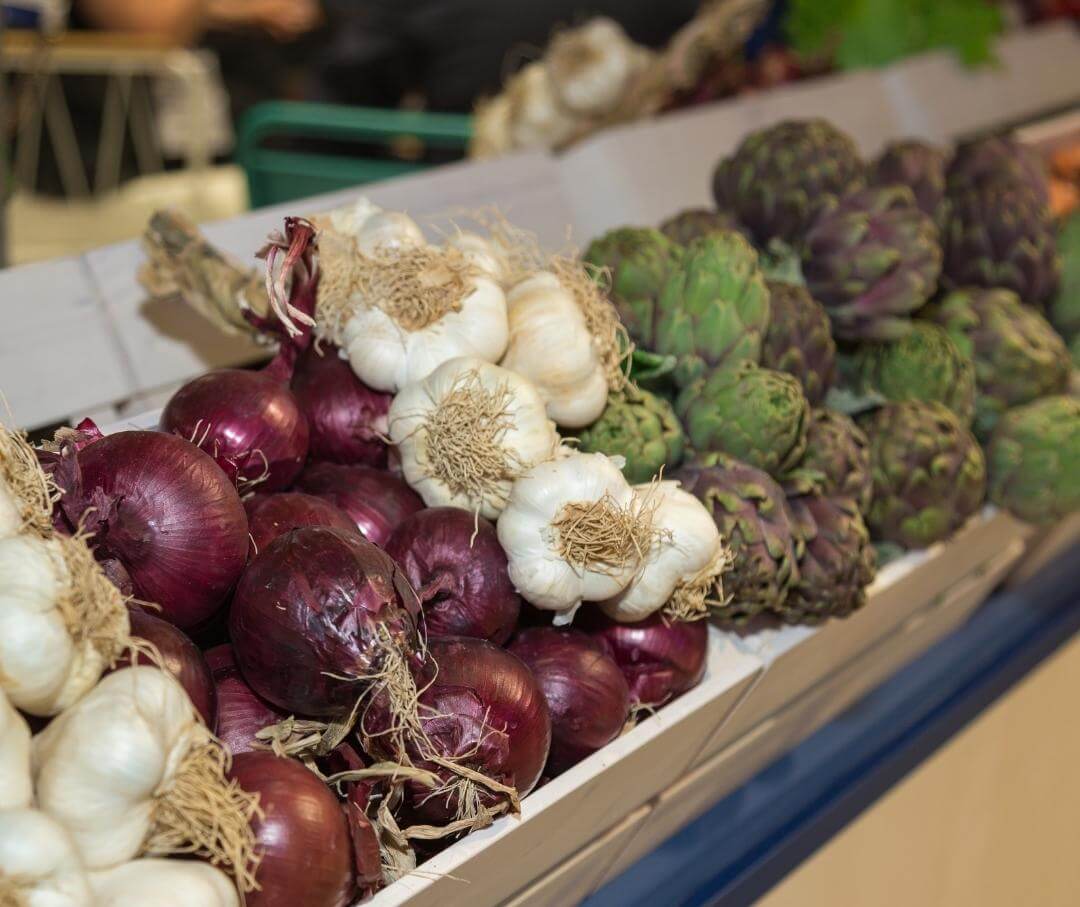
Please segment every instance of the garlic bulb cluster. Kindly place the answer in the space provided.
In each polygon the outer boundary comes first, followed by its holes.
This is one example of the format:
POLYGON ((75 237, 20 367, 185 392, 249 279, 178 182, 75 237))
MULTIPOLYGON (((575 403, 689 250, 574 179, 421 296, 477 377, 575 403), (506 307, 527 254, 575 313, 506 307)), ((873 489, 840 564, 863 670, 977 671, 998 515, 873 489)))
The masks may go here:
POLYGON ((130 636, 127 611, 121 596, 96 565, 88 548, 80 539, 63 537, 45 538, 29 533, 0 539, 0 576, 5 577, 0 589, 0 687, 15 706, 33 715, 52 716, 71 705, 90 690, 130 636))
POLYGON ((606 405, 609 388, 607 371, 584 313, 571 291, 554 272, 542 271, 525 278, 508 292, 509 343, 501 365, 529 379, 536 387, 545 401, 549 416, 559 425, 571 429, 587 426, 600 417, 606 405))
POLYGON ((88 870, 111 868, 142 854, 199 851, 232 868, 242 886, 251 888, 250 870, 254 840, 249 821, 255 810, 255 800, 224 780, 225 755, 199 719, 186 693, 172 676, 154 667, 140 666, 121 669, 103 678, 89 693, 54 719, 33 741, 33 775, 38 806, 66 827, 88 870))
POLYGON ((555 624, 568 624, 583 601, 603 601, 614 597, 629 585, 640 569, 643 557, 652 547, 655 533, 650 514, 624 478, 618 461, 599 454, 565 452, 561 457, 536 465, 514 483, 507 505, 497 524, 498 538, 507 556, 510 579, 520 594, 537 608, 556 612, 555 624))
POLYGON ((669 604, 675 596, 673 617, 690 618, 706 616, 706 596, 719 594, 720 576, 730 563, 730 557, 711 514, 698 498, 680 488, 676 481, 663 481, 635 486, 634 491, 640 502, 639 509, 651 511, 655 531, 650 549, 645 556, 640 570, 628 586, 617 595, 599 603, 602 610, 612 619, 622 622, 640 621, 669 604))
POLYGON ((31 804, 33 796, 31 779, 30 756, 31 737, 28 725, 22 716, 10 703, 5 695, 0 691, 0 810, 6 810, 27 807, 31 804))
POLYGON ((90 873, 89 879, 97 907, 239 907, 240 901, 236 890, 230 879, 221 870, 202 862, 143 858, 107 870, 90 873))
POLYGON ((645 59, 639 47, 632 42, 618 23, 606 17, 597 17, 576 28, 557 33, 551 42, 545 59, 550 80, 561 104, 576 115, 596 116, 608 113, 617 105, 624 90, 645 59))
POLYGON ((62 825, 44 813, 33 809, 10 809, 0 814, 0 899, 4 904, 25 905, 29 907, 96 907, 97 903, 91 891, 85 871, 71 837, 62 825))
POLYGON ((454 506, 474 511, 489 519, 496 520, 505 506, 514 480, 535 464, 552 457, 560 441, 537 390, 520 375, 476 358, 462 357, 445 362, 423 380, 405 387, 395 398, 389 412, 389 436, 399 451, 403 476, 429 506, 454 506))

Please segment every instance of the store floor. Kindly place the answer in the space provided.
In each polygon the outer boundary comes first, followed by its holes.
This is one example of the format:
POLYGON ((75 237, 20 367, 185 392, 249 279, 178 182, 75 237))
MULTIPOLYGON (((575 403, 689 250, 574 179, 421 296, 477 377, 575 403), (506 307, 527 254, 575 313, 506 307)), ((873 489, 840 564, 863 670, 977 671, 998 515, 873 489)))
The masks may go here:
POLYGON ((1076 708, 1080 686, 1080 640, 1074 640, 821 850, 760 901, 760 907, 1029 907, 1076 907, 1080 902, 1080 729, 1076 708))

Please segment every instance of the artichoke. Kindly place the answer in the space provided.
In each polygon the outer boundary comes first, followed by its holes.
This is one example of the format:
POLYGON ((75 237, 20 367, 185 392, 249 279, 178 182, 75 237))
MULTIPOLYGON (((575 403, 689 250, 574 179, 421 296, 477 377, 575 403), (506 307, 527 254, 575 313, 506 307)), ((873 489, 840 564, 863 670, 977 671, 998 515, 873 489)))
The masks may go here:
POLYGON ((767 281, 770 297, 770 319, 761 351, 761 365, 791 374, 799 379, 809 403, 814 406, 821 405, 836 376, 836 346, 831 334, 829 320, 824 308, 811 297, 805 287, 790 283, 767 281))
POLYGON ((970 353, 961 351, 944 327, 917 320, 907 335, 894 342, 862 345, 855 353, 850 362, 850 371, 857 389, 863 393, 874 392, 891 401, 918 400, 943 403, 955 412, 965 427, 971 426, 975 410, 975 368, 970 353))
POLYGON ((987 452, 990 499, 1019 518, 1039 525, 1052 523, 1080 509, 1080 399, 1062 395, 1047 397, 1008 411, 1000 419, 987 452))
POLYGON ((1046 203, 1025 186, 1004 179, 950 194, 950 209, 942 240, 944 251, 943 282, 950 287, 976 286, 1014 289, 1025 303, 1041 307, 1051 298, 1058 286, 1061 264, 1057 251, 1051 215, 1046 203))
POLYGON ((623 323, 631 337, 639 343, 646 343, 653 333, 656 304, 661 290, 672 272, 677 269, 681 253, 680 249, 657 230, 650 228, 623 227, 609 232, 591 242, 584 255, 584 261, 600 270, 598 277, 617 309, 623 323))
POLYGON ((946 194, 946 178, 947 156, 945 151, 927 143, 916 140, 906 140, 893 143, 886 147, 873 166, 870 179, 871 183, 878 186, 905 185, 912 190, 917 206, 940 227, 944 225, 947 207, 946 194))
POLYGON ((1065 220, 1058 235, 1058 246, 1062 263, 1062 269, 1059 288, 1048 308, 1048 317, 1055 329, 1071 344, 1080 333, 1080 210, 1076 210, 1065 220))
POLYGON ((732 211, 750 231, 758 245, 764 246, 771 238, 779 238, 797 244, 818 215, 835 204, 839 197, 862 184, 865 169, 853 140, 824 120, 786 121, 750 134, 732 155, 720 161, 714 173, 713 190, 718 206, 732 211))
POLYGON ((986 490, 986 471, 982 451, 971 433, 965 429, 952 411, 940 403, 903 402, 886 404, 860 422, 870 439, 871 465, 874 488, 867 523, 874 539, 892 542, 909 549, 924 548, 949 536, 979 509, 986 490))
POLYGON ((941 267, 942 255, 933 221, 915 206, 910 188, 899 186, 870 188, 845 197, 835 208, 819 217, 808 233, 803 251, 803 271, 810 294, 824 305, 832 321, 834 334, 838 339, 861 340, 892 340, 910 331, 910 314, 922 306, 934 291, 941 267))
POLYGON ((730 457, 715 455, 684 467, 674 475, 686 489, 697 497, 708 507, 725 542, 734 554, 733 566, 723 577, 725 595, 731 596, 729 602, 716 612, 721 619, 736 623, 742 623, 765 610, 779 607, 798 578, 797 558, 799 551, 793 532, 790 510, 780 487, 765 473, 730 457))
POLYGON ((948 193, 959 193, 1003 181, 1025 188, 1045 203, 1048 199, 1048 182, 1046 170, 1037 152, 1008 136, 990 136, 960 145, 956 150, 947 172, 948 193))
POLYGON ((828 497, 817 489, 791 496, 788 501, 794 521, 795 533, 802 543, 802 553, 798 560, 799 577, 778 609, 780 616, 788 623, 819 623, 830 617, 844 617, 862 607, 866 601, 866 588, 873 580, 876 570, 876 555, 866 526, 857 504, 850 497, 828 497))
POLYGON ((689 245, 694 240, 716 232, 733 230, 737 231, 741 228, 733 214, 725 211, 700 208, 684 210, 661 223, 659 227, 660 231, 672 241, 683 246, 689 245))
POLYGON ((849 416, 827 409, 817 409, 812 412, 808 430, 806 450, 800 466, 806 471, 818 474, 823 492, 830 496, 851 497, 863 513, 867 512, 870 506, 873 487, 870 463, 869 439, 849 416))
POLYGON ((610 456, 619 455, 626 459, 622 472, 631 484, 647 483, 660 472, 661 467, 674 468, 681 463, 684 451, 684 433, 670 403, 648 392, 631 388, 625 396, 611 399, 598 421, 582 432, 579 437, 580 449, 586 452, 601 452, 610 456))
POLYGON ((757 363, 760 359, 762 340, 769 323, 769 296, 753 247, 738 233, 726 231, 695 239, 686 250, 680 267, 673 271, 661 291, 651 336, 641 338, 642 345, 658 354, 675 356, 678 362, 674 374, 675 383, 685 386, 713 369, 746 361, 757 363))
POLYGON ((690 443, 700 453, 724 452, 775 476, 783 476, 800 461, 805 449, 810 408, 797 380, 791 375, 743 362, 739 367, 720 369, 684 389, 677 401, 677 410, 684 423, 690 443))
POLYGON ((948 331, 957 347, 974 361, 976 387, 974 432, 982 440, 988 439, 999 417, 1006 409, 1027 403, 1039 397, 1062 392, 1068 384, 1071 365, 1066 345, 1041 315, 1021 303, 1019 297, 1010 290, 970 288, 955 291, 927 306, 920 314, 948 331))

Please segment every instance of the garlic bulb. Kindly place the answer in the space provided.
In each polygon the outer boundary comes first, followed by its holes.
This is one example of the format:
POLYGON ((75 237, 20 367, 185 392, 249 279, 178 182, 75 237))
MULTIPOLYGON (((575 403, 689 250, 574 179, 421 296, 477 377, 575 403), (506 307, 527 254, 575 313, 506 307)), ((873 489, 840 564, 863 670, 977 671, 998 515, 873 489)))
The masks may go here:
POLYGON ((30 907, 96 907, 84 869, 68 832, 52 818, 40 811, 24 808, 0 812, 0 903, 30 907))
POLYGON ((513 141, 510 130, 513 107, 510 96, 505 92, 494 97, 478 102, 473 112, 473 135, 469 148, 469 157, 479 159, 493 158, 513 150, 513 141))
POLYGON ((626 588, 616 596, 600 603, 600 607, 612 619, 622 622, 633 622, 641 620, 670 604, 673 618, 691 619, 706 616, 706 596, 717 593, 720 574, 729 565, 730 557, 711 514, 698 498, 681 489, 674 480, 638 485, 633 488, 643 510, 651 510, 655 534, 640 571, 626 588))
POLYGON ((582 601, 601 601, 619 594, 632 580, 639 569, 643 555, 650 550, 655 532, 648 510, 642 510, 632 488, 627 483, 616 461, 601 454, 571 453, 534 466, 513 484, 508 503, 497 524, 498 538, 508 557, 509 577, 522 597, 538 608, 558 612, 554 623, 567 624, 582 601))
POLYGON ((91 873, 89 877, 96 901, 96 907, 238 907, 240 902, 236 889, 230 879, 220 870, 206 863, 197 861, 145 858, 126 863, 111 869, 91 873))
POLYGON ((478 512, 487 519, 496 519, 505 506, 515 479, 536 463, 551 458, 560 442, 553 423, 548 419, 539 393, 524 377, 480 359, 461 356, 443 363, 423 380, 405 387, 394 399, 389 412, 389 436, 400 453, 403 476, 429 506, 454 506, 478 512))
POLYGON ((526 377, 535 385, 546 402, 548 414, 558 425, 569 428, 585 427, 598 419, 606 405, 609 387, 606 371, 583 312, 571 293, 553 272, 543 271, 526 278, 511 289, 507 295, 510 334, 509 343, 501 365, 526 377))
POLYGON ((407 215, 401 212, 385 211, 365 197, 360 197, 354 202, 334 209, 316 218, 316 222, 332 231, 355 240, 357 251, 369 257, 380 251, 394 250, 410 246, 423 246, 426 241, 418 225, 407 215))
POLYGON ((0 810, 6 810, 27 807, 31 804, 33 795, 30 765, 30 732, 26 721, 10 703, 4 694, 0 691, 0 810))
POLYGON ((22 435, 0 425, 0 538, 29 531, 44 535, 51 534, 52 496, 56 489, 42 471, 33 449, 22 435))
POLYGON ((459 230, 452 233, 446 240, 446 245, 457 249, 462 252, 467 260, 485 274, 501 284, 505 281, 507 269, 506 265, 493 243, 479 234, 472 232, 459 230))
POLYGON ((561 107, 546 67, 542 62, 533 62, 524 67, 507 83, 506 90, 511 107, 509 130, 513 146, 517 148, 547 148, 559 146, 570 139, 577 127, 572 113, 561 107))
POLYGON ((0 687, 15 706, 33 715, 52 716, 74 703, 90 689, 127 642, 129 631, 127 610, 118 590, 106 579, 82 540, 64 537, 46 539, 30 534, 0 539, 0 618, 0 687))
POLYGON ((88 870, 116 867, 142 853, 199 852, 229 867, 250 890, 254 837, 249 823, 256 801, 224 778, 227 756, 202 723, 183 689, 172 676, 154 667, 140 666, 121 669, 104 677, 92 691, 57 717, 33 741, 33 769, 38 806, 66 826, 88 870))
POLYGON ((561 103, 576 114, 594 116, 609 112, 617 105, 639 60, 635 45, 617 22, 605 17, 597 17, 579 27, 565 31, 555 36, 545 57, 550 80, 561 103))

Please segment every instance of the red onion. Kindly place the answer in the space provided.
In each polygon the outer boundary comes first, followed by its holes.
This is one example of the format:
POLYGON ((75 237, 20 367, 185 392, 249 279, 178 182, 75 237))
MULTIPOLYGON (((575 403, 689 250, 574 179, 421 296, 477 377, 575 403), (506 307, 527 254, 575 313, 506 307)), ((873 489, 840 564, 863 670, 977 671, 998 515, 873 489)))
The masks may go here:
POLYGON ((110 577, 129 581, 134 596, 160 606, 165 620, 187 630, 205 621, 218 609, 243 571, 248 549, 248 520, 236 489, 212 458, 190 443, 173 435, 147 431, 129 431, 101 438, 76 453, 66 449, 54 474, 63 492, 60 504, 71 526, 83 525, 92 535, 91 544, 110 577))
MULTIPOLYGON (((385 779, 366 778, 358 780, 339 782, 339 790, 344 789, 345 799, 344 807, 352 841, 354 870, 358 894, 371 895, 383 886, 382 852, 377 831, 368 814, 371 809, 372 798, 377 788, 385 796, 385 779)), ((348 743, 341 743, 329 754, 320 761, 320 768, 328 777, 342 772, 366 768, 366 763, 357 751, 348 743)))
POLYGON ((312 461, 323 461, 347 464, 360 464, 383 468, 387 462, 387 417, 392 395, 373 390, 357 378, 347 361, 340 357, 338 347, 323 344, 320 349, 312 345, 302 354, 297 362, 291 385, 292 391, 310 427, 309 457, 312 461))
POLYGON ((342 806, 324 783, 298 761, 279 757, 267 752, 246 752, 235 757, 229 774, 245 790, 258 796, 262 817, 252 821, 260 859, 255 875, 260 890, 247 893, 245 902, 248 907, 343 907, 350 903, 354 889, 352 848, 348 826, 342 806))
POLYGON ((461 508, 438 507, 419 511, 400 524, 386 542, 385 549, 406 574, 421 599, 427 632, 431 636, 461 635, 485 639, 502 646, 513 632, 520 611, 521 601, 508 577, 506 556, 498 541, 494 525, 461 508))
MULTIPOLYGON (((434 795, 431 790, 414 781, 405 786, 406 801, 415 820, 444 826, 460 816, 485 810, 506 809, 508 796, 476 782, 461 783, 453 769, 425 757, 425 751, 464 766, 506 786, 515 787, 522 797, 537 783, 548 755, 551 739, 551 719, 537 680, 519 658, 486 641, 468 637, 444 637, 431 640, 428 647, 429 659, 423 676, 420 717, 426 740, 410 744, 414 764, 437 775, 445 784, 444 792, 434 795), (468 805, 461 802, 463 792, 472 800, 468 805)), ((369 746, 378 747, 385 737, 371 736, 369 746)))
POLYGON ((703 621, 665 621, 659 611, 642 621, 634 623, 618 623, 609 619, 596 609, 582 609, 580 626, 601 645, 621 669, 629 685, 632 704, 658 706, 697 685, 704 675, 708 640, 707 622, 703 621))
POLYGON ((230 611, 230 634, 238 662, 249 685, 278 708, 313 717, 331 717, 349 713, 360 697, 379 686, 373 679, 393 670, 408 672, 407 661, 415 651, 419 601, 404 575, 384 552, 357 534, 316 526, 290 531, 271 542, 247 567, 235 593, 230 611))
POLYGON ((256 750, 256 734, 264 728, 279 723, 288 717, 288 713, 275 708, 257 696, 244 680, 236 663, 231 645, 225 644, 205 652, 205 659, 212 676, 217 702, 217 735, 233 755, 256 750))
POLYGON ((326 499, 347 513, 368 540, 383 546, 395 528, 407 518, 423 508, 423 501, 403 480, 387 472, 366 466, 320 463, 307 466, 295 485, 298 490, 326 499))
POLYGON ((343 511, 324 499, 303 493, 285 492, 271 495, 257 494, 245 501, 253 550, 252 556, 265 548, 273 539, 290 530, 307 526, 322 526, 356 533, 356 525, 343 511))
POLYGON ((539 627, 523 630, 508 651, 516 655, 531 669, 539 684, 551 714, 552 740, 546 771, 553 776, 565 771, 618 736, 624 727, 630 711, 630 694, 627 682, 617 664, 606 654, 598 643, 580 631, 539 627))
MULTIPOLYGON (((218 703, 213 678, 203 655, 189 638, 180 630, 171 624, 137 608, 129 608, 131 635, 153 644, 162 656, 162 665, 181 683, 209 730, 214 731, 216 724, 218 703)), ((130 665, 132 660, 125 655, 115 664, 117 669, 130 665)), ((139 664, 154 664, 145 655, 139 654, 134 661, 139 664)))
POLYGON ((240 484, 258 483, 259 490, 271 492, 287 488, 300 472, 307 456, 309 429, 305 418, 287 385, 266 372, 223 368, 201 376, 182 386, 168 402, 161 416, 161 428, 195 443, 221 463, 232 464, 240 484))

